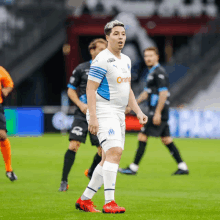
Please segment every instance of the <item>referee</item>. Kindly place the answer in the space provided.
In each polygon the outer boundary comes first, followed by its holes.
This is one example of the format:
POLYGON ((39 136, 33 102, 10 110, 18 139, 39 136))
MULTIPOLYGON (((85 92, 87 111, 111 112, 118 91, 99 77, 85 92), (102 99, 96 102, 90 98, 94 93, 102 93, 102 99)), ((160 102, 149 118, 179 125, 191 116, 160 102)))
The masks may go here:
MULTIPOLYGON (((166 73, 164 68, 159 64, 159 55, 158 48, 154 47, 150 47, 144 50, 144 59, 149 71, 147 78, 147 86, 137 99, 138 105, 145 100, 148 100, 149 110, 149 118, 147 124, 143 127, 138 135, 139 145, 135 157, 134 162, 128 167, 124 169, 119 168, 119 172, 123 174, 133 175, 137 173, 141 159, 143 156, 146 148, 147 142, 149 136, 160 137, 162 142, 168 149, 178 165, 178 170, 172 175, 178 175, 189 174, 187 166, 185 162, 183 162, 182 158, 170 135, 169 127, 168 123, 169 113, 169 97, 170 95, 168 90, 169 84, 169 79, 166 73)), ((127 114, 131 111, 129 107, 127 107, 126 112, 127 114)))

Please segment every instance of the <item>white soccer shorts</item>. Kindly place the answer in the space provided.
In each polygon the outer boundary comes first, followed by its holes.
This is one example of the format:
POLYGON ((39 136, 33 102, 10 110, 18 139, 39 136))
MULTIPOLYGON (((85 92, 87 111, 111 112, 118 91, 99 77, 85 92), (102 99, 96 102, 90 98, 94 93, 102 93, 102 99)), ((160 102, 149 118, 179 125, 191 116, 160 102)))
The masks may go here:
MULTIPOLYGON (((125 115, 121 113, 117 114, 116 112, 114 115, 114 117, 99 117, 99 115, 97 115, 99 126, 99 130, 97 134, 97 136, 101 145, 102 149, 106 152, 111 148, 116 147, 121 147, 123 151, 124 150, 125 136, 125 115)), ((89 119, 89 117, 86 118, 89 119)))

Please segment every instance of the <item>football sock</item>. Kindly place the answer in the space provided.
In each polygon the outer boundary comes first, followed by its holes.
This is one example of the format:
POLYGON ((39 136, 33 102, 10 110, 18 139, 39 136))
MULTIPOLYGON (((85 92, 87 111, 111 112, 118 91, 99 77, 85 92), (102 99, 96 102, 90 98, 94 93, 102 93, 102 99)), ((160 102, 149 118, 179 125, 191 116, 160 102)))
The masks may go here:
POLYGON ((137 172, 139 168, 139 166, 134 163, 133 163, 129 165, 130 170, 134 171, 132 172, 137 172))
POLYGON ((183 162, 183 161, 177 148, 173 142, 171 143, 167 145, 166 145, 169 150, 171 154, 174 158, 178 164, 182 162, 183 162))
POLYGON ((111 163, 107 161, 105 161, 103 165, 103 172, 104 188, 105 200, 105 204, 106 204, 114 200, 115 186, 116 182, 116 178, 119 165, 115 163, 111 163))
POLYGON ((86 189, 81 197, 82 200, 86 200, 91 199, 102 185, 103 183, 103 167, 98 164, 95 169, 93 173, 92 177, 86 189))
POLYGON ((94 170, 98 164, 99 164, 101 160, 101 156, 97 155, 99 154, 97 152, 96 155, 94 157, 93 162, 90 168, 89 169, 89 173, 88 171, 89 176, 92 176, 94 171, 94 170))
POLYGON ((2 141, 1 142, 1 151, 4 159, 5 165, 5 169, 7 172, 11 172, 12 171, 11 162, 11 148, 9 139, 7 138, 6 140, 2 141))
POLYGON ((67 181, 68 179, 68 175, 70 171, 75 159, 75 154, 77 154, 73 151, 68 149, 66 152, 66 153, 64 157, 63 173, 62 174, 62 181, 67 181))
POLYGON ((185 162, 182 162, 178 164, 178 168, 182 170, 188 170, 188 168, 185 162))
POLYGON ((145 142, 139 141, 139 146, 136 153, 134 161, 134 164, 139 165, 140 161, 142 158, 145 152, 146 147, 147 143, 145 142))

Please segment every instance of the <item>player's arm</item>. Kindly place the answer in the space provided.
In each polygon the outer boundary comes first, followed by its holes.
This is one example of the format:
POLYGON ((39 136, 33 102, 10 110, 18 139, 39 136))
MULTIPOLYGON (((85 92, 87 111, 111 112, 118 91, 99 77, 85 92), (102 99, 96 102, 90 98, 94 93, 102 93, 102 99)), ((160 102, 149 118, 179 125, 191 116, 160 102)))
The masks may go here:
POLYGON ((148 96, 148 93, 146 89, 139 95, 139 96, 137 100, 138 105, 139 104, 146 100, 147 100, 148 96))
POLYGON ((155 111, 155 113, 153 119, 153 123, 156 125, 160 125, 161 123, 161 114, 163 109, 168 96, 168 90, 166 82, 165 75, 161 73, 160 75, 159 73, 156 79, 158 87, 159 96, 157 105, 155 111))
POLYGON ((81 102, 77 94, 76 90, 79 85, 80 85, 81 79, 81 72, 80 68, 76 67, 76 69, 72 72, 72 76, 70 78, 69 82, 67 86, 68 87, 68 91, 67 92, 68 96, 73 103, 78 106, 83 113, 86 114, 87 108, 87 104, 81 102))
POLYGON ((140 124, 146 124, 148 119, 148 117, 144 114, 143 113, 138 105, 137 101, 136 100, 133 92, 131 88, 130 89, 129 98, 128 107, 129 107, 136 113, 137 117, 139 120, 140 124))
POLYGON ((12 92, 14 85, 14 84, 8 72, 2 67, 0 67, 0 69, 2 76, 2 84, 4 88, 2 88, 2 94, 5 98, 6 97, 8 96, 10 92, 12 92))
POLYGON ((88 80, 86 90, 87 100, 89 112, 90 116, 88 129, 92 134, 97 135, 98 129, 99 127, 97 118, 96 113, 96 91, 98 88, 100 83, 99 82, 91 81, 93 80, 88 80))
MULTIPOLYGON (((147 90, 144 90, 139 96, 137 100, 137 104, 139 104, 146 100, 147 100, 148 96, 147 90)), ((125 113, 126 114, 130 113, 131 109, 128 105, 127 107, 125 113)))
POLYGON ((86 90, 88 107, 89 111, 90 119, 89 117, 88 129, 92 134, 97 135, 97 134, 99 127, 98 121, 96 113, 96 91, 105 76, 107 72, 107 64, 105 60, 98 57, 96 57, 92 64, 90 68, 87 84, 86 90))
POLYGON ((73 88, 68 88, 67 95, 68 93, 68 96, 74 104, 78 106, 83 113, 86 114, 87 108, 87 104, 84 103, 80 101, 78 96, 76 90, 72 89, 73 88))

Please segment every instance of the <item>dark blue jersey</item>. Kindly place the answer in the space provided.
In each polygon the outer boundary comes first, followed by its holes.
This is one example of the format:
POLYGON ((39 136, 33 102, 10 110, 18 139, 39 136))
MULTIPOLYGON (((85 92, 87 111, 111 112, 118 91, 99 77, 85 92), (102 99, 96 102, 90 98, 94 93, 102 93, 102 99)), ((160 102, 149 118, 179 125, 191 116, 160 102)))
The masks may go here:
POLYGON ((169 88, 169 79, 168 75, 163 67, 159 64, 155 66, 154 66, 150 69, 146 79, 146 86, 144 90, 148 92, 148 96, 149 114, 150 117, 153 117, 158 102, 159 96, 159 92, 164 91, 168 91, 168 96, 163 109, 161 113, 162 120, 164 121, 168 120, 169 116, 169 104, 170 106, 169 97, 170 94, 168 90, 169 88))
MULTIPOLYGON (((86 104, 87 104, 86 89, 88 77, 88 74, 90 69, 91 61, 90 61, 79 64, 74 70, 70 78, 69 83, 67 86, 67 87, 75 90, 78 88, 79 88, 78 96, 79 96, 80 101, 86 104)), ((82 113, 78 106, 75 114, 76 116, 86 118, 86 115, 82 113)))

